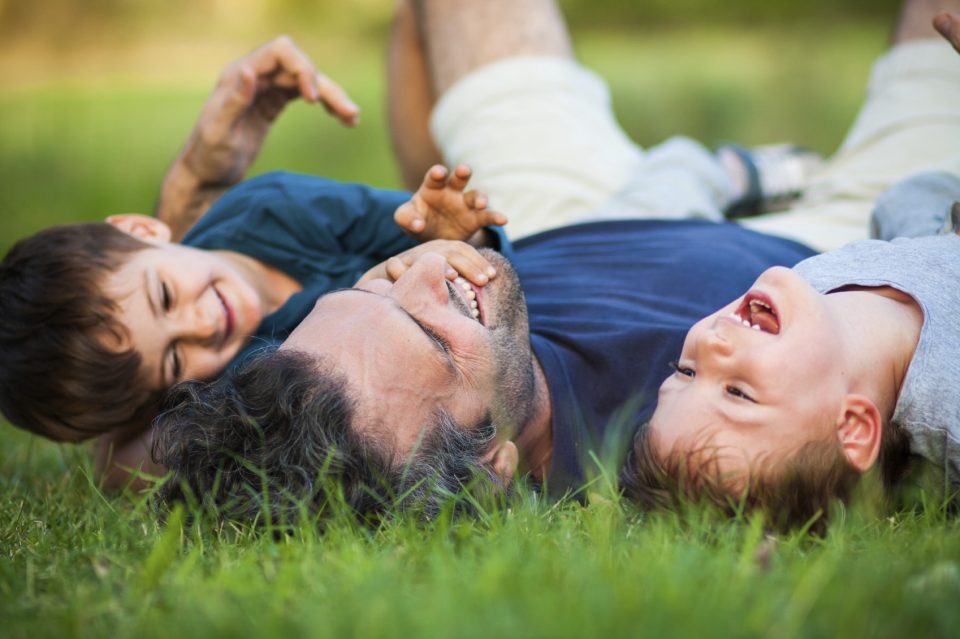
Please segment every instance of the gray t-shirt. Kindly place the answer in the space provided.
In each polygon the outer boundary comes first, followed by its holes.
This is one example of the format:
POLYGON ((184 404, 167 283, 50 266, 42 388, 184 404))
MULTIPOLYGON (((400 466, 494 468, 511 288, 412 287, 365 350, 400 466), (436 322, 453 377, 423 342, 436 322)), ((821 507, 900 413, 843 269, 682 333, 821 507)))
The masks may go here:
POLYGON ((824 293, 849 285, 875 287, 888 286, 910 295, 919 305, 923 314, 923 325, 916 349, 895 407, 893 421, 910 434, 911 450, 941 467, 955 480, 960 480, 960 236, 951 234, 917 238, 900 238, 892 241, 868 240, 852 243, 838 250, 804 260, 794 268, 819 292, 824 293))

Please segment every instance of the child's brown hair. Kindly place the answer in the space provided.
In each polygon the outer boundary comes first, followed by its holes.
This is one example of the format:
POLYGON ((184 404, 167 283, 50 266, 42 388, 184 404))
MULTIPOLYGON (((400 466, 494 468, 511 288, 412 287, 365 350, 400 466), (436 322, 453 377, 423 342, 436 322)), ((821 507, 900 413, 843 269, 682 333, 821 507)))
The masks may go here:
POLYGON ((103 292, 109 274, 116 271, 132 254, 148 245, 105 223, 88 223, 53 227, 17 242, 0 264, 0 410, 15 425, 58 441, 79 441, 141 421, 145 422, 161 392, 148 386, 140 371, 141 357, 133 348, 117 349, 127 336, 125 328, 114 318, 118 305, 103 292))

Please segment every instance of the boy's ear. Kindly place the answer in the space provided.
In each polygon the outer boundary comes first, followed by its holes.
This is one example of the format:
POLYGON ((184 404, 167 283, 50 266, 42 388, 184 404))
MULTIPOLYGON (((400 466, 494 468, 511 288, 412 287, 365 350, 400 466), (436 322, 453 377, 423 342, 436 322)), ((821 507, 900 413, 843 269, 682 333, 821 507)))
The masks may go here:
POLYGON ((105 221, 116 228, 136 238, 149 243, 159 243, 170 242, 172 236, 171 229, 165 223, 154 217, 140 214, 121 214, 107 217, 105 221))
POLYGON ((867 397, 857 394, 848 394, 844 398, 837 426, 837 434, 846 459, 851 466, 862 473, 872 467, 879 455, 882 435, 883 419, 877 406, 867 397))
POLYGON ((480 462, 489 467, 506 487, 510 484, 518 466, 519 455, 516 445, 511 441, 507 440, 496 444, 494 448, 481 458, 480 462))

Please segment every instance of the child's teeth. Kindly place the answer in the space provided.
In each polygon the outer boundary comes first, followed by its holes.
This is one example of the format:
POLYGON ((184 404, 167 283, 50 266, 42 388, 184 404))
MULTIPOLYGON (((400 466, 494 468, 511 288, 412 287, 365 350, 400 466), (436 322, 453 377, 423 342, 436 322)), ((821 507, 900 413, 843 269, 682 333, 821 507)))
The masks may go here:
POLYGON ((751 326, 751 328, 758 331, 761 330, 760 326, 756 324, 755 324, 751 326))

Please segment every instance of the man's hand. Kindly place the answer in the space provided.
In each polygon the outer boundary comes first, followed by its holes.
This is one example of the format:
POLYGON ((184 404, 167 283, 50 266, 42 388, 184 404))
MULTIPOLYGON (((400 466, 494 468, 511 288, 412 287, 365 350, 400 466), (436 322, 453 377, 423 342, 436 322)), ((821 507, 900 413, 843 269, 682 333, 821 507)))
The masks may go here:
POLYGON ((487 197, 475 190, 464 192, 471 175, 470 167, 460 164, 451 174, 444 166, 436 165, 429 169, 422 184, 410 201, 399 207, 395 214, 395 220, 409 235, 422 242, 439 239, 468 241, 472 244, 483 245, 482 236, 484 228, 491 225, 504 225, 508 220, 503 214, 487 209, 487 197))
POLYGON ((360 111, 339 85, 318 72, 307 56, 288 37, 280 36, 226 67, 207 101, 187 142, 165 179, 156 215, 172 227, 175 239, 179 239, 223 191, 240 181, 257 156, 273 122, 291 100, 301 97, 308 103, 320 103, 345 125, 354 126, 360 111))
POLYGON ((935 28, 945 39, 949 41, 958 53, 960 53, 960 15, 950 12, 946 12, 934 17, 933 24, 935 28))
POLYGON ((420 255, 430 252, 442 255, 448 261, 447 278, 454 281, 460 275, 479 287, 488 283, 490 278, 496 276, 496 270, 474 247, 461 241, 447 240, 431 240, 390 258, 366 272, 356 284, 361 284, 371 279, 380 278, 395 281, 414 264, 420 255))

